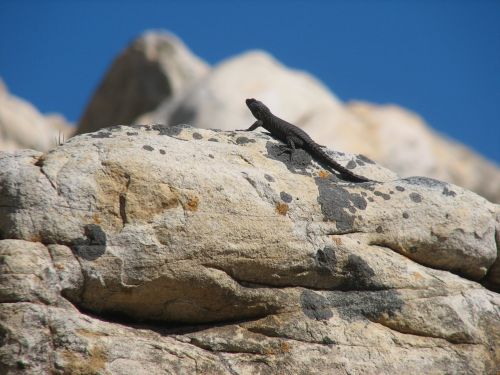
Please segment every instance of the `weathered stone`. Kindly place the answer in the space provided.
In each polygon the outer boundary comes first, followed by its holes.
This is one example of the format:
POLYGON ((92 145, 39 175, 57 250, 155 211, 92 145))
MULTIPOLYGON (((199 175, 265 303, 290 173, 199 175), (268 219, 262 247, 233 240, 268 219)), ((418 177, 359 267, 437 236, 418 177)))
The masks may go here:
POLYGON ((497 258, 498 206, 464 189, 429 178, 399 178, 393 173, 356 155, 331 153, 343 165, 350 163, 355 172, 380 182, 346 183, 309 158, 290 158, 273 153, 278 142, 263 134, 234 132, 144 125, 107 128, 95 133, 77 136, 47 154, 26 150, 0 156, 0 343, 0 373, 93 373, 126 374, 198 373, 216 374, 253 373, 496 373, 500 364, 500 296, 472 280, 480 280, 493 289, 496 278, 487 279, 497 258))

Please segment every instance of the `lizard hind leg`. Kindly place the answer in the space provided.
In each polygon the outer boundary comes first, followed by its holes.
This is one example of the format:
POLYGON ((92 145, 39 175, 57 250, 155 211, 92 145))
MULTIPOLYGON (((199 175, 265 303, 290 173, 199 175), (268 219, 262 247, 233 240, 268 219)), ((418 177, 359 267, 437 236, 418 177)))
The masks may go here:
POLYGON ((289 137, 288 136, 286 144, 287 143, 286 147, 285 145, 280 146, 282 150, 281 151, 278 155, 279 156, 283 154, 284 153, 289 153, 290 161, 291 163, 293 160, 293 154, 295 153, 296 149, 296 142, 301 140, 295 140, 291 137, 289 137))
POLYGON ((287 140, 287 144, 290 150, 290 162, 292 162, 293 155, 296 149, 295 147, 295 143, 294 143, 293 139, 289 138, 287 140))

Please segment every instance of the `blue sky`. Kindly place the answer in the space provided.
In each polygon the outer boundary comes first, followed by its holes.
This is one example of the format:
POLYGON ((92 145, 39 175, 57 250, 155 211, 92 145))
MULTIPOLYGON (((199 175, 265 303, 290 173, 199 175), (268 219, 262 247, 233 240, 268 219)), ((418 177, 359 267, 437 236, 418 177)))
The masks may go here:
POLYGON ((13 93, 30 101, 43 112, 60 112, 74 122, 79 118, 92 93, 115 56, 135 37, 147 29, 163 28, 175 33, 198 55, 212 64, 249 49, 265 49, 287 65, 309 71, 325 83, 343 100, 360 99, 376 103, 395 103, 418 112, 437 130, 470 146, 500 165, 500 1, 365 0, 325 1, 98 1, 48 1, 0 0, 0 75, 13 93))

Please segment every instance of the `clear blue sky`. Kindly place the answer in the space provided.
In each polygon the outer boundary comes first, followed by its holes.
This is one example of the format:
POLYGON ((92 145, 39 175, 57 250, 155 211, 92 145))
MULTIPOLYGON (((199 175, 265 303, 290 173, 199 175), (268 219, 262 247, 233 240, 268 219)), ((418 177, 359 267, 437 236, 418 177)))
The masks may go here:
POLYGON ((500 0, 447 1, 415 0, 387 1, 382 0, 308 1, 96 1, 48 1, 0 0, 0 75, 13 93, 28 100, 44 112, 60 112, 73 121, 77 120, 113 58, 136 36, 149 28, 163 28, 174 32, 198 55, 212 64, 249 49, 257 48, 267 50, 287 65, 309 71, 323 81, 342 99, 361 99, 377 103, 396 103, 418 112, 437 130, 465 143, 500 164, 500 0))

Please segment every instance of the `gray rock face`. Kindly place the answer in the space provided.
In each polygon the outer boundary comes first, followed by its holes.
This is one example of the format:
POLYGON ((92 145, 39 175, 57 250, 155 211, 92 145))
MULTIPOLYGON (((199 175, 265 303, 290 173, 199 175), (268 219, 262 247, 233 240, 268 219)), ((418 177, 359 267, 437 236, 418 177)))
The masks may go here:
POLYGON ((263 133, 230 132, 154 125, 106 128, 98 132, 77 136, 46 154, 28 150, 0 156, 0 372, 8 374, 75 373, 131 374, 198 373, 210 374, 339 373, 431 373, 496 374, 500 366, 500 296, 476 281, 498 288, 499 207, 462 188, 425 177, 402 178, 362 156, 328 151, 341 163, 378 182, 352 184, 341 180, 299 150, 291 162, 286 154, 279 155, 279 143, 263 133))
POLYGON ((147 112, 155 110, 160 103, 179 93, 205 74, 209 69, 207 64, 197 57, 174 35, 163 32, 147 32, 136 40, 115 60, 92 98, 79 123, 77 134, 95 131, 110 125, 129 124, 138 116, 147 112))

